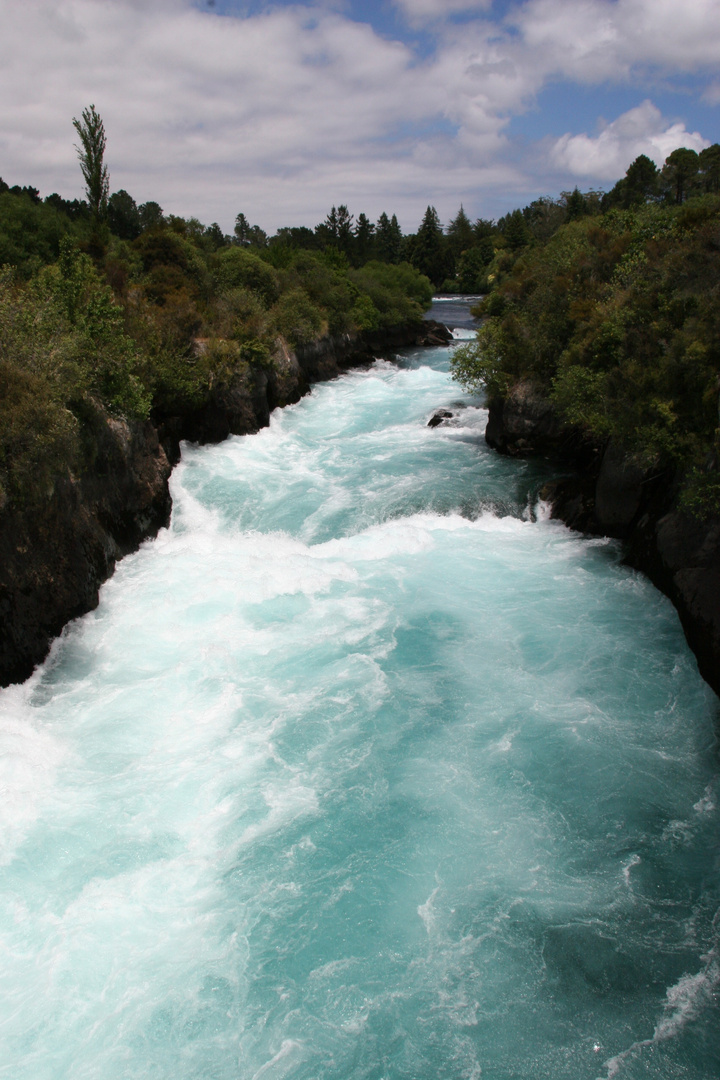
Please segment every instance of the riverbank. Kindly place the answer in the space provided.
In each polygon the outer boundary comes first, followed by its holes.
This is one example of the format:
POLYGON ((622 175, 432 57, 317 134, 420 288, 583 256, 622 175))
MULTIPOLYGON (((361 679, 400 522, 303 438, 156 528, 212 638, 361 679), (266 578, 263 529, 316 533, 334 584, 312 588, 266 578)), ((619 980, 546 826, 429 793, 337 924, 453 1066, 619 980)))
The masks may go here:
POLYGON ((168 484, 173 465, 179 460, 181 442, 216 443, 232 435, 252 434, 268 424, 272 410, 297 401, 309 392, 313 383, 332 379, 347 369, 371 363, 378 354, 416 344, 442 344, 451 337, 444 325, 429 320, 372 332, 323 338, 292 351, 280 340, 269 365, 246 365, 233 381, 216 389, 204 407, 179 415, 156 415, 145 423, 114 419, 98 406, 92 416, 92 464, 79 475, 64 475, 45 496, 29 505, 0 507, 0 686, 24 681, 47 655, 51 644, 69 621, 97 607, 99 586, 111 576, 117 562, 168 524, 172 507, 168 484))
POLYGON ((544 494, 552 505, 552 515, 577 531, 622 539, 626 562, 646 575, 675 605, 689 645, 696 656, 700 673, 716 693, 720 693, 720 516, 714 513, 698 518, 680 506, 681 477, 677 472, 646 469, 610 439, 602 445, 584 440, 578 431, 563 423, 538 386, 528 379, 517 383, 504 398, 497 397, 490 401, 486 440, 493 449, 511 456, 537 454, 553 456, 567 465, 571 475, 546 487, 544 494))

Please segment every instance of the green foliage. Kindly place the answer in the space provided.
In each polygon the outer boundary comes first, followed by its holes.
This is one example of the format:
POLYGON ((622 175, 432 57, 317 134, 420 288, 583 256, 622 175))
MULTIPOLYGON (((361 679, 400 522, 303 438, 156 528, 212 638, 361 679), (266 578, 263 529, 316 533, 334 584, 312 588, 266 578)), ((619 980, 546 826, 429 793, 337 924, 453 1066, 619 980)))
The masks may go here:
POLYGON ((501 394, 519 378, 531 378, 548 392, 567 421, 600 440, 610 436, 645 463, 662 462, 691 467, 714 449, 718 430, 718 391, 720 387, 720 265, 717 260, 720 229, 720 197, 706 195, 673 205, 653 203, 612 210, 599 217, 583 217, 560 228, 546 243, 522 252, 480 308, 485 321, 474 344, 454 352, 454 375, 466 386, 485 385, 492 394, 501 394))
POLYGON ((16 268, 22 277, 28 279, 43 266, 58 258, 61 238, 70 235, 77 235, 78 226, 72 223, 69 218, 52 204, 35 202, 27 195, 16 195, 7 190, 0 195, 0 266, 9 265, 16 268))
POLYGON ((43 270, 34 289, 38 297, 56 305, 73 337, 75 362, 80 365, 88 391, 97 394, 102 403, 114 414, 143 419, 149 414, 150 400, 135 372, 140 363, 134 343, 125 333, 123 311, 114 301, 110 288, 101 281, 90 259, 64 240, 61 245, 61 254, 57 265, 43 270))
POLYGON ((355 286, 371 300, 374 310, 378 315, 377 326, 386 327, 419 320, 430 305, 433 293, 432 285, 428 278, 407 263, 393 264, 373 261, 358 270, 350 272, 350 277, 355 286))
POLYGON ((679 497, 679 504, 681 508, 695 517, 702 520, 714 515, 720 515, 720 475, 716 469, 702 468, 695 466, 688 472, 679 497))
POLYGON ((324 320, 319 309, 314 305, 306 292, 299 287, 284 294, 273 309, 272 314, 274 324, 282 335, 295 347, 310 343, 321 334, 324 320))
POLYGON ((606 408, 607 395, 605 374, 577 365, 570 365, 562 370, 553 381, 551 398, 570 424, 591 431, 597 436, 601 436, 609 431, 609 423, 606 408))
POLYGON ((481 326, 476 335, 476 340, 457 347, 452 352, 450 360, 452 376, 465 390, 475 393, 485 390, 491 399, 504 396, 508 392, 516 373, 509 369, 506 360, 507 352, 502 327, 498 322, 488 321, 481 326))
POLYGON ((133 344, 124 333, 122 311, 114 304, 109 288, 101 283, 89 259, 65 244, 58 267, 47 268, 31 286, 21 285, 7 268, 0 274, 0 486, 13 501, 30 501, 51 488, 55 478, 82 460, 81 425, 91 399, 96 398, 112 412, 139 417, 147 415, 150 401, 135 372, 137 357, 133 344))
POLYGON ((215 279, 220 290, 242 287, 255 293, 261 300, 265 307, 270 307, 278 298, 280 290, 277 272, 256 254, 241 246, 233 246, 224 249, 218 253, 216 262, 215 279))

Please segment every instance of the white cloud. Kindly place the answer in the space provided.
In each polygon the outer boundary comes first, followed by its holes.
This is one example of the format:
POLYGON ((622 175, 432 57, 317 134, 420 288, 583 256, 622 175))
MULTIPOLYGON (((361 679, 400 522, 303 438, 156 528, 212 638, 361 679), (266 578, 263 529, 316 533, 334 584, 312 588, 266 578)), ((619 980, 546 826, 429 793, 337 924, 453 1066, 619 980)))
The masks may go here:
POLYGON ((659 110, 647 99, 639 106, 625 113, 609 124, 596 136, 566 134, 555 142, 551 150, 551 156, 558 168, 565 169, 575 177, 590 177, 608 180, 614 180, 623 175, 632 161, 641 154, 648 155, 659 167, 674 149, 682 146, 699 151, 710 144, 697 132, 688 132, 682 123, 668 124, 659 110))
POLYGON ((535 64, 549 74, 561 74, 585 83, 628 78, 634 72, 651 68, 672 75, 682 72, 692 72, 704 67, 715 69, 720 51, 720 0, 528 0, 511 18, 535 64))
POLYGON ((441 20, 452 14, 488 9, 492 5, 492 0, 393 0, 393 2, 413 24, 417 24, 441 20))
MULTIPOLYGON (((704 70, 720 52, 720 0, 692 0, 681 10, 678 0, 532 0, 514 9, 512 25, 492 21, 486 0, 395 0, 410 20, 432 20, 437 48, 423 60, 410 42, 392 41, 342 14, 342 5, 272 7, 252 17, 221 16, 179 0, 0 0, 0 174, 10 183, 28 183, 72 197, 83 191, 70 120, 92 101, 106 122, 111 188, 126 187, 139 201, 156 198, 167 211, 219 221, 228 232, 239 209, 268 230, 284 224, 315 224, 333 203, 346 202, 355 213, 397 212, 405 229, 416 227, 429 201, 447 218, 462 201, 470 214, 502 212, 538 188, 538 179, 514 163, 506 131, 509 120, 529 107, 549 78, 583 81, 632 80, 643 68, 664 72, 704 70), (486 14, 458 25, 443 16, 478 10, 486 14)), ((542 186, 566 184, 568 173, 616 180, 639 150, 656 156, 699 135, 663 120, 648 102, 593 136, 569 132, 536 167, 543 173, 542 186)))
POLYGON ((384 209, 401 214, 408 229, 417 225, 428 201, 449 200, 454 210, 468 188, 509 182, 514 171, 496 160, 505 118, 486 108, 473 120, 464 103, 453 103, 442 63, 418 64, 409 46, 381 38, 369 27, 328 11, 288 8, 249 18, 218 17, 177 0, 65 0, 19 5, 0 0, 5 34, 0 49, 0 93, 5 106, 0 132, 0 159, 5 179, 77 196, 83 188, 74 153, 71 119, 92 101, 104 119, 108 137, 107 157, 113 190, 124 186, 139 200, 154 198, 170 211, 217 219, 229 230, 238 210, 267 227, 321 220, 332 203, 344 201, 376 217, 384 209), (469 120, 472 133, 458 148, 453 146, 456 125, 469 120))

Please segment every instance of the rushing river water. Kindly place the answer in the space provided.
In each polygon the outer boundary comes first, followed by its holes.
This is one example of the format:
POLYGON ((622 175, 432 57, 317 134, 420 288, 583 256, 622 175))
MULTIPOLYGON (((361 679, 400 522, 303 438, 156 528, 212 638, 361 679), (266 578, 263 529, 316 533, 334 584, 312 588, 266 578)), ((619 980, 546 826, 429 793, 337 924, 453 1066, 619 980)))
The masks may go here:
POLYGON ((74 623, 30 682, 0 694, 1 874, 0 909, 0 1076, 18 1080, 359 1080, 704 1080, 720 1076, 720 921, 717 699, 701 680, 670 603, 621 562, 615 543, 584 539, 534 511, 544 466, 503 459, 484 444, 485 411, 448 379, 448 349, 425 349, 320 386, 257 435, 185 451, 172 479, 174 510, 170 528, 119 565, 95 612, 74 623), (430 430, 426 420, 441 405, 455 413, 450 424, 430 430))

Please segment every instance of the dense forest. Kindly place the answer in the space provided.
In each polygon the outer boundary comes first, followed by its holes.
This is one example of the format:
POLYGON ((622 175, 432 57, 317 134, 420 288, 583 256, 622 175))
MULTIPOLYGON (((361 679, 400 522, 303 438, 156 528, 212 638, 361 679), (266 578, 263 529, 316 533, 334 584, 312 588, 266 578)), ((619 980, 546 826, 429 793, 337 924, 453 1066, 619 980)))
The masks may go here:
POLYGON ((500 399, 520 380, 531 380, 550 400, 561 417, 586 439, 600 446, 610 438, 644 468, 682 480, 681 505, 702 515, 720 509, 718 394, 720 390, 720 146, 714 145, 700 154, 684 149, 673 151, 661 171, 645 156, 638 158, 611 191, 602 197, 574 192, 561 203, 540 202, 512 215, 515 240, 497 248, 486 272, 490 289, 475 311, 483 320, 477 341, 454 352, 454 375, 465 387, 485 386, 491 398, 500 399))

